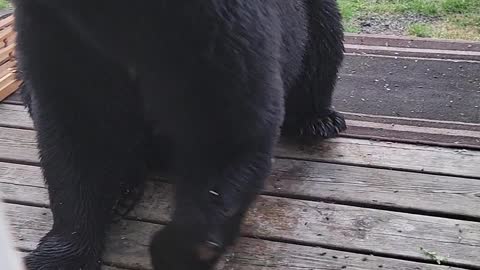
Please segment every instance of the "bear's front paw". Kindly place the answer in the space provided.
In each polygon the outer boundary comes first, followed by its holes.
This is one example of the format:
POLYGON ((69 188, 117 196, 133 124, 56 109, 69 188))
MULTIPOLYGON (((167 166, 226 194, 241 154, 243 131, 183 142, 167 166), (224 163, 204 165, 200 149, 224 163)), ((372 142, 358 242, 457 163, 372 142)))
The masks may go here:
POLYGON ((212 269, 223 252, 223 250, 217 243, 206 241, 196 241, 187 236, 189 234, 183 234, 169 226, 165 229, 157 233, 153 238, 150 250, 153 265, 155 270, 162 270, 166 269, 173 270, 208 270, 212 269))
POLYGON ((71 233, 70 236, 64 236, 50 233, 43 238, 36 249, 26 256, 25 261, 28 270, 100 270, 101 266, 100 258, 96 255, 95 248, 90 243, 75 236, 75 233, 71 233))
POLYGON ((298 136, 308 138, 332 138, 338 136, 338 134, 347 129, 347 126, 343 115, 333 110, 330 110, 329 113, 324 116, 304 119, 295 123, 290 123, 285 126, 284 134, 291 136, 298 136))

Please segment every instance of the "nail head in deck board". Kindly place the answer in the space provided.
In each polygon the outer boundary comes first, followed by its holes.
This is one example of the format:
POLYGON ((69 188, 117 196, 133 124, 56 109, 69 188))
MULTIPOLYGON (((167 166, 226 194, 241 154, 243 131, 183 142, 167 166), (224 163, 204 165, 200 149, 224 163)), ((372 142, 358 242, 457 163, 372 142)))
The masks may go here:
MULTIPOLYGON (((365 166, 372 166, 397 169, 471 177, 480 177, 480 151, 459 150, 436 147, 423 146, 400 143, 381 142, 357 139, 338 138, 308 145, 301 145, 284 140, 276 149, 276 153, 282 157, 305 159, 320 161, 344 163, 365 166)), ((38 159, 34 131, 0 127, 0 159, 4 159, 36 163, 38 159)))
MULTIPOLYGON (((276 269, 321 269, 325 270, 340 269, 343 265, 348 267, 345 269, 368 270, 375 269, 382 264, 384 269, 407 270, 415 269, 434 270, 459 269, 444 266, 440 266, 379 257, 298 245, 247 238, 241 238, 235 247, 224 256, 216 269, 229 269, 258 270, 267 268, 276 269), (363 259, 368 256, 368 260, 363 259)), ((163 227, 159 225, 135 221, 123 221, 114 225, 107 238, 107 244, 104 261, 123 268, 133 268, 150 269, 150 261, 147 250, 151 235, 163 227)), ((51 214, 42 215, 45 210, 35 207, 7 204, 7 214, 13 226, 18 247, 28 250, 34 248, 37 242, 48 230, 51 224, 51 214)))
MULTIPOLYGON (((277 159, 271 175, 265 183, 265 192, 281 196, 307 198, 318 201, 329 201, 359 205, 366 205, 390 208, 415 212, 433 212, 438 215, 453 216, 464 216, 479 219, 480 215, 478 208, 480 204, 480 181, 473 179, 454 177, 430 175, 415 173, 323 163, 277 159)), ((43 178, 40 167, 0 162, 0 192, 7 200, 28 202, 42 205, 47 203, 47 192, 44 188, 43 178), (37 187, 40 189, 35 190, 25 186, 37 187)), ((163 195, 157 195, 158 199, 163 195)))

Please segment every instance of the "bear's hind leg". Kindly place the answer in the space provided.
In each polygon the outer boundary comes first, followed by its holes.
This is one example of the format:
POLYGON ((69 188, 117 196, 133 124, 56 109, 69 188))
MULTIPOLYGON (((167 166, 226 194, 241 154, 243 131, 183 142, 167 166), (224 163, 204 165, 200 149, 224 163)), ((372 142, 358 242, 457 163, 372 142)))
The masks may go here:
POLYGON ((143 132, 141 110, 126 73, 94 50, 83 44, 84 40, 80 38, 49 10, 40 5, 35 1, 26 1, 16 8, 16 26, 18 33, 18 48, 23 78, 29 90, 34 121, 37 132, 40 160, 49 193, 51 210, 53 214, 53 226, 50 232, 41 239, 36 249, 26 257, 26 264, 29 270, 92 270, 100 269, 99 261, 101 257, 105 232, 112 217, 112 209, 121 196, 122 185, 133 186, 136 181, 142 181, 144 177, 142 140, 143 132))
POLYGON ((293 88, 289 89, 286 104, 286 114, 282 132, 287 135, 328 138, 334 137, 346 129, 345 118, 331 107, 332 97, 336 83, 338 70, 343 59, 343 29, 341 23, 341 18, 335 0, 305 0, 309 14, 309 41, 306 48, 303 70, 293 88))

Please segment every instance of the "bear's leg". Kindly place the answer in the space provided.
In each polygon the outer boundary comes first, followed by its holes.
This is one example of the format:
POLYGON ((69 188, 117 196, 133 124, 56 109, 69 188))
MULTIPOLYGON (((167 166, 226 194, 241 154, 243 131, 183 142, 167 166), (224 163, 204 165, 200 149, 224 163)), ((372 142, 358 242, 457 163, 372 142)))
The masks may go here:
MULTIPOLYGON (((166 228, 155 235, 151 245, 151 255, 154 269, 189 270, 210 270, 223 253, 227 247, 231 246, 239 233, 241 222, 249 206, 262 187, 263 182, 270 170, 271 153, 269 151, 261 152, 252 151, 248 153, 242 153, 243 157, 238 157, 238 161, 233 161, 225 168, 214 168, 215 164, 205 164, 212 172, 197 168, 177 183, 176 206, 172 221, 166 228)), ((204 158, 209 158, 207 153, 204 158)))
POLYGON ((138 181, 143 180, 142 141, 143 135, 141 109, 125 72, 87 46, 83 45, 83 41, 48 9, 44 9, 34 1, 27 1, 16 7, 16 25, 18 33, 18 47, 20 66, 31 97, 31 107, 37 134, 41 165, 48 188, 53 219, 53 226, 50 232, 40 240, 37 248, 26 257, 26 263, 29 270, 89 270, 100 269, 99 262, 103 245, 104 236, 112 215, 112 209, 121 196, 123 186, 133 186, 138 181))
POLYGON ((332 97, 336 82, 338 70, 343 59, 343 29, 341 23, 341 18, 335 0, 305 0, 309 14, 309 41, 306 46, 303 71, 293 87, 289 89, 286 104, 286 114, 283 129, 283 134, 297 136, 331 138, 347 128, 343 116, 332 108, 332 97))
MULTIPOLYGON (((227 247, 231 245, 238 234, 241 221, 247 209, 260 190, 270 170, 273 147, 276 141, 283 118, 283 91, 278 68, 275 58, 256 59, 257 55, 268 54, 260 49, 255 56, 245 56, 243 51, 233 51, 225 57, 198 61, 203 64, 196 70, 197 74, 192 75, 193 79, 187 78, 172 78, 173 83, 152 83, 145 100, 155 101, 155 115, 163 118, 159 123, 160 129, 172 132, 169 136, 174 141, 176 168, 180 175, 177 180, 176 207, 171 224, 154 236, 151 246, 151 253, 154 269, 187 270, 206 270, 212 267, 227 247), (168 91, 167 98, 157 97, 162 91, 168 91), (229 65, 223 65, 224 61, 228 61, 229 65)), ((218 42, 219 47, 224 43, 218 42)))

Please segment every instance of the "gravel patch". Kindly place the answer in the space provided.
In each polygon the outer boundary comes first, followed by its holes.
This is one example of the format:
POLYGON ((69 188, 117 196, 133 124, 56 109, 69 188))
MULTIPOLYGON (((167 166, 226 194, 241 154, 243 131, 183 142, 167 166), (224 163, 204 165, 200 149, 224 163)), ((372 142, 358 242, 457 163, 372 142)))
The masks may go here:
POLYGON ((424 15, 412 14, 382 15, 376 14, 375 15, 359 17, 356 21, 356 23, 359 27, 360 33, 373 34, 401 35, 405 35, 410 25, 416 23, 434 23, 440 21, 441 19, 437 17, 426 16, 424 15))

